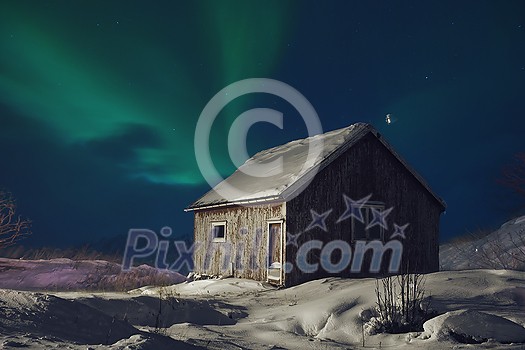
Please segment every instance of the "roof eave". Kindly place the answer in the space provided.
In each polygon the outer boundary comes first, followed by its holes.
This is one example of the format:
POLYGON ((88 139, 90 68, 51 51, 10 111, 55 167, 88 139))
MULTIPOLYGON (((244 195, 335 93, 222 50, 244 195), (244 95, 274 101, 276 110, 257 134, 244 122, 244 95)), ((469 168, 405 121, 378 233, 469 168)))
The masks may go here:
POLYGON ((185 212, 196 211, 211 209, 221 208, 235 206, 245 206, 263 204, 271 203, 284 202, 285 201, 281 195, 276 196, 272 196, 241 200, 224 202, 222 203, 202 205, 202 206, 197 205, 188 207, 184 209, 185 212))

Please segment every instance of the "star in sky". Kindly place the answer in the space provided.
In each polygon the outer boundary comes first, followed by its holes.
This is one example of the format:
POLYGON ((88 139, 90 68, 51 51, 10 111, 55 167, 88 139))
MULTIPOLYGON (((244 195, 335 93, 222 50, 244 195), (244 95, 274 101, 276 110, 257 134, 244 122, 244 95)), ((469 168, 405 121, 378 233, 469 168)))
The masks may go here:
POLYGON ((409 223, 406 224, 402 226, 400 226, 395 223, 394 224, 394 231, 392 235, 391 234, 390 239, 392 239, 396 237, 400 237, 404 239, 406 239, 405 231, 406 229, 409 225, 409 223))
POLYGON ((390 213, 393 209, 393 207, 390 208, 382 211, 375 208, 371 208, 370 207, 373 218, 372 219, 366 227, 366 231, 367 230, 377 225, 381 227, 386 230, 388 229, 388 225, 386 221, 386 218, 390 213))
POLYGON ((344 213, 340 216, 336 223, 341 222, 349 218, 354 218, 364 224, 364 218, 363 214, 361 210, 368 201, 373 195, 371 194, 359 200, 354 200, 347 196, 348 195, 342 194, 346 205, 346 209, 344 213))
POLYGON ((312 221, 306 229, 305 232, 317 227, 321 228, 323 231, 327 232, 326 222, 325 221, 329 215, 332 211, 332 209, 329 210, 321 214, 319 214, 315 211, 312 209, 310 210, 312 218, 312 221))
POLYGON ((287 236, 286 245, 292 245, 296 247, 297 249, 298 245, 298 241, 297 243, 299 236, 300 238, 301 233, 295 234, 295 235, 288 232, 286 234, 287 236))

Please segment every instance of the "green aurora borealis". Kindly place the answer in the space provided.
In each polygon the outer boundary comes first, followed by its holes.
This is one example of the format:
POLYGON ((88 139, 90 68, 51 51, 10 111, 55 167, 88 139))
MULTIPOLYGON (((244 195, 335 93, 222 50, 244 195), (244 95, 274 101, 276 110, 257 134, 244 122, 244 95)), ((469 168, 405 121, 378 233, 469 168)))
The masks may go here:
POLYGON ((132 128, 149 130, 156 135, 154 144, 132 145, 135 157, 122 165, 128 169, 130 176, 143 177, 153 182, 169 184, 193 184, 203 182, 196 167, 193 151, 187 149, 192 143, 196 116, 215 86, 219 88, 244 77, 256 61, 256 73, 263 76, 269 73, 276 60, 284 26, 285 9, 280 5, 268 6, 256 10, 246 3, 233 11, 214 2, 206 5, 172 6, 159 18, 147 13, 147 6, 140 7, 145 11, 127 11, 115 3, 61 3, 59 13, 53 12, 42 3, 26 2, 11 2, 8 10, 0 13, 1 38, 0 77, 0 90, 2 102, 31 118, 41 121, 55 132, 54 136, 68 143, 86 143, 118 136, 132 128))

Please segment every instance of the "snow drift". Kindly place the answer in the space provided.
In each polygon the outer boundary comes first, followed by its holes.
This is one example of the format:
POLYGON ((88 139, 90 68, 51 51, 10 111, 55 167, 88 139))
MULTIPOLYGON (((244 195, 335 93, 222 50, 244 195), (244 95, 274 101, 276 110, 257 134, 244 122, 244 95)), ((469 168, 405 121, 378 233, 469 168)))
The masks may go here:
POLYGON ((458 270, 484 268, 518 269, 525 270, 525 215, 511 220, 505 223, 497 230, 487 235, 480 237, 473 236, 463 241, 444 244, 440 248, 440 260, 441 270, 458 270))
POLYGON ((478 344, 486 342, 490 340, 505 344, 512 343, 525 343, 525 329, 516 323, 502 317, 482 312, 470 310, 458 310, 443 314, 428 321, 424 325, 425 332, 421 337, 433 337, 439 340, 448 339, 452 339, 464 343, 473 343, 478 344))

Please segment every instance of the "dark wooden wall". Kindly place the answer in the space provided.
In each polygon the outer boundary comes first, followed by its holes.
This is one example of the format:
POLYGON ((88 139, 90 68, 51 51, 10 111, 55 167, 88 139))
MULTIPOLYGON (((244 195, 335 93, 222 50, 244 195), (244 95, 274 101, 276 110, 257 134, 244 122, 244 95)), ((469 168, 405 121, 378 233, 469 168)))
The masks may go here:
POLYGON ((267 220, 285 220, 285 203, 264 205, 254 206, 238 206, 220 209, 200 210, 195 211, 194 229, 195 235, 195 242, 201 242, 200 248, 194 252, 194 271, 201 274, 216 275, 232 275, 236 277, 258 280, 266 280, 268 227, 267 220), (227 221, 226 242, 212 242, 211 231, 211 225, 213 221, 227 221))
MULTIPOLYGON (((345 194, 356 200, 373 193, 371 200, 385 202, 385 208, 395 207, 388 217, 389 230, 385 232, 387 242, 395 221, 399 225, 410 224, 406 231, 407 238, 404 242, 404 249, 402 266, 408 266, 411 271, 429 272, 437 271, 439 267, 439 245, 438 240, 440 215, 443 209, 439 203, 416 179, 384 146, 374 135, 368 134, 357 143, 318 174, 307 188, 299 195, 287 203, 287 231, 293 234, 303 231, 311 221, 310 208, 319 213, 334 209, 327 220, 328 233, 317 227, 301 235, 300 243, 315 239, 325 242, 340 239, 351 242, 351 220, 346 220, 336 225, 336 221, 346 208, 342 195, 345 194)), ((325 277, 327 273, 321 269, 317 273, 304 274, 296 268, 285 275, 285 284, 289 286, 313 279, 325 277)), ((286 261, 295 263, 296 248, 289 244, 286 248, 286 261)), ((319 250, 314 250, 308 258, 312 262, 319 262, 319 250)), ((351 275, 348 268, 341 275, 347 277, 362 277, 371 275, 367 273, 351 275)), ((383 263, 384 267, 390 258, 387 254, 383 263)), ((365 264, 365 271, 369 267, 365 264)))

